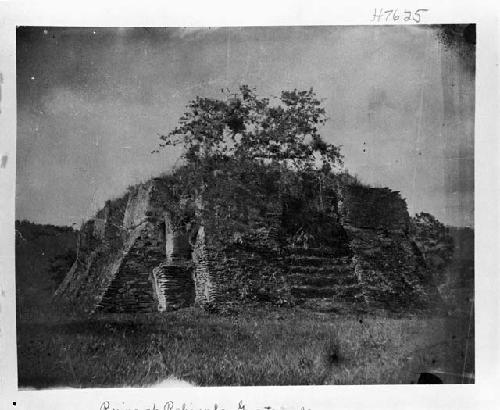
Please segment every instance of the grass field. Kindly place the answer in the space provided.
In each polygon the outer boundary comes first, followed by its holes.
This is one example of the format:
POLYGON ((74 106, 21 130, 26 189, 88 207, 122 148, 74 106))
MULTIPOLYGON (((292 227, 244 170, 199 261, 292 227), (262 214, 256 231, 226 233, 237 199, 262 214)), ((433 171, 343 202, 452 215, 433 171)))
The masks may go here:
POLYGON ((415 383, 420 372, 432 369, 443 369, 453 373, 474 372, 474 331, 466 317, 411 317, 339 316, 302 310, 297 308, 268 311, 261 309, 237 313, 230 316, 218 316, 192 308, 166 314, 101 316, 86 320, 64 320, 26 323, 18 322, 18 366, 19 386, 39 388, 62 386, 81 387, 141 386, 153 384, 172 376, 200 386, 243 385, 368 384, 415 383))

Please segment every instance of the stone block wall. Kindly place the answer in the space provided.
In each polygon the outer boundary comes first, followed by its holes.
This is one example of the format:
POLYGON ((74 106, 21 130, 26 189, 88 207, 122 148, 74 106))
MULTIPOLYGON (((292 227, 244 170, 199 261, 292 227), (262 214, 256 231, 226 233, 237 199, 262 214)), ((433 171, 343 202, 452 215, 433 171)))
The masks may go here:
POLYGON ((353 252, 353 265, 359 281, 359 299, 367 306, 393 310, 403 309, 411 306, 422 307, 430 303, 437 302, 437 293, 427 272, 424 268, 423 262, 415 251, 415 245, 406 234, 396 231, 386 232, 350 227, 348 230, 351 248, 353 252))
MULTIPOLYGON (((276 197, 260 202, 259 206, 241 201, 244 205, 239 207, 239 215, 243 215, 242 219, 235 218, 229 221, 216 215, 204 212, 202 222, 203 226, 198 233, 193 257, 195 265, 196 301, 198 305, 212 305, 219 306, 244 303, 254 301, 276 301, 283 297, 283 293, 289 292, 284 276, 284 272, 280 255, 281 201, 276 197)), ((204 204, 206 210, 228 205, 216 198, 204 204)))
POLYGON ((383 188, 373 188, 356 185, 344 187, 344 196, 341 208, 341 220, 349 238, 349 243, 353 256, 353 263, 359 282, 359 299, 367 306, 392 310, 405 309, 411 306, 422 307, 439 303, 439 296, 432 279, 432 273, 428 269, 410 233, 410 219, 405 200, 401 198, 398 192, 383 188))
POLYGON ((211 276, 210 267, 213 263, 210 259, 211 256, 207 250, 205 233, 205 229, 202 225, 198 230, 193 250, 192 256, 194 265, 193 278, 195 285, 195 304, 202 307, 214 303, 215 298, 214 291, 213 281, 211 276))
POLYGON ((154 286, 154 292, 155 300, 158 306, 158 311, 168 311, 190 306, 194 305, 195 291, 195 287, 193 279, 193 268, 192 264, 182 264, 172 265, 167 263, 163 263, 153 269, 152 273, 154 286))

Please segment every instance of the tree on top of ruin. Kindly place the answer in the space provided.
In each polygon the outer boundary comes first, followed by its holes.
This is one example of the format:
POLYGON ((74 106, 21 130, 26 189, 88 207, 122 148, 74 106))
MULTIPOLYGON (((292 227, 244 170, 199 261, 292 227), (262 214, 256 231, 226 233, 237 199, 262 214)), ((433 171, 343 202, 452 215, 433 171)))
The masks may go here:
POLYGON ((321 100, 317 98, 312 88, 306 91, 282 91, 280 97, 268 98, 259 97, 252 88, 242 84, 236 94, 226 93, 224 99, 197 97, 187 105, 187 110, 180 118, 179 125, 167 134, 161 136, 159 149, 180 144, 183 148, 183 157, 188 164, 199 164, 211 159, 215 161, 233 159, 243 162, 251 161, 266 164, 278 164, 289 169, 304 171, 320 169, 327 172, 342 164, 342 157, 339 147, 324 141, 318 129, 328 121, 321 100))

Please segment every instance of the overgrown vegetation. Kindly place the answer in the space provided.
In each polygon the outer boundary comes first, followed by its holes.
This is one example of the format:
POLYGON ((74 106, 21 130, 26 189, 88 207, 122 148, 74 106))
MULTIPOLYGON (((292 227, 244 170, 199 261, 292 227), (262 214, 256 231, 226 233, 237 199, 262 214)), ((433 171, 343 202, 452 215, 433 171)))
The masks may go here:
POLYGON ((50 269, 49 267, 50 278, 56 287, 60 285, 69 271, 76 259, 77 254, 76 249, 67 249, 64 253, 54 256, 50 261, 50 269))
MULTIPOLYGON (((204 201, 220 198, 214 208, 223 220, 220 226, 227 226, 227 222, 247 217, 244 210, 248 203, 258 209, 264 209, 270 196, 291 196, 306 198, 305 182, 312 179, 315 183, 313 188, 315 192, 319 190, 320 205, 324 208, 328 207, 327 189, 342 163, 340 148, 325 141, 320 134, 320 128, 328 120, 321 102, 312 89, 304 91, 297 90, 283 91, 279 97, 259 97, 255 90, 243 84, 236 93, 224 95, 221 99, 198 97, 189 104, 177 127, 161 138, 159 150, 171 146, 182 145, 184 165, 169 177, 179 199, 186 198, 193 202, 202 196, 204 201), (226 205, 235 209, 221 209, 226 205), (211 191, 207 192, 205 187, 210 187, 211 191), (227 201, 229 195, 233 201, 227 201)), ((178 209, 179 219, 183 219, 186 209, 178 209)), ((189 201, 182 202, 189 207, 189 201)))
POLYGON ((168 146, 183 145, 183 157, 187 162, 202 165, 208 161, 223 161, 231 157, 237 160, 279 164, 285 167, 298 170, 321 169, 327 172, 343 162, 339 147, 324 141, 319 132, 319 127, 327 121, 326 113, 312 88, 306 91, 282 91, 279 98, 265 98, 257 96, 255 90, 246 85, 241 85, 237 93, 228 95, 223 99, 204 98, 198 97, 188 105, 188 109, 180 119, 180 124, 169 133, 161 137, 160 149, 168 146))
POLYGON ((445 270, 452 260, 454 249, 454 244, 453 239, 450 235, 446 227, 433 216, 428 213, 422 212, 411 218, 411 231, 412 237, 421 251, 428 268, 434 276, 436 283, 442 283, 444 279, 445 270))

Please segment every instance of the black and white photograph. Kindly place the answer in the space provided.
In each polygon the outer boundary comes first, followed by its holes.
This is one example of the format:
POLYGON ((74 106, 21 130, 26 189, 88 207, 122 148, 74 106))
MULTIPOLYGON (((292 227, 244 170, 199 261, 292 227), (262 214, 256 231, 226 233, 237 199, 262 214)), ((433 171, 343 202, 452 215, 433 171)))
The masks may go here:
POLYGON ((474 212, 474 160, 476 24, 419 24, 408 25, 211 27, 119 27, 19 26, 16 30, 17 145, 16 153, 15 246, 17 381, 19 389, 122 387, 358 385, 379 384, 471 384, 475 383, 474 212))
POLYGON ((499 6, 493 0, 444 2, 331 2, 327 0, 182 1, 63 2, 59 0, 0 0, 0 408, 15 410, 284 410, 497 409, 500 402, 500 297, 499 256, 500 134, 499 6))

